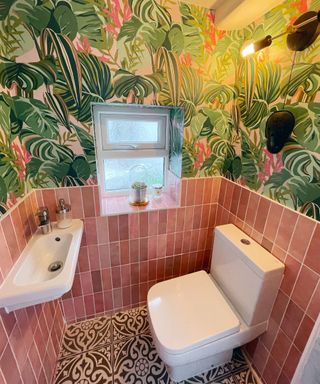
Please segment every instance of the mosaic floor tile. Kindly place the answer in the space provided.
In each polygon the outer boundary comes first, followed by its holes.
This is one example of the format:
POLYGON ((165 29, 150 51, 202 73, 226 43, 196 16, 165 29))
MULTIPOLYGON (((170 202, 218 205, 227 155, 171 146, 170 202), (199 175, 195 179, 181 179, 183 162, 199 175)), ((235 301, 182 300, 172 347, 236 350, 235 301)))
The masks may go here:
POLYGON ((139 334, 149 333, 148 320, 147 315, 147 311, 146 307, 142 307, 134 309, 127 311, 118 313, 112 317, 113 333, 113 342, 116 342, 122 339, 135 336, 139 334))
POLYGON ((166 371, 164 364, 158 355, 153 345, 152 338, 150 335, 139 335, 114 344, 114 384, 131 384, 135 383, 140 384, 166 384, 171 382, 166 371))
POLYGON ((94 348, 100 345, 104 345, 111 342, 111 317, 100 317, 93 319, 76 323, 68 326, 65 332, 59 358, 64 357, 83 352, 92 348, 94 348))
MULTIPOLYGON (((65 332, 57 368, 55 384, 174 384, 167 372, 164 364, 156 352, 149 330, 146 306, 136 309, 118 313, 111 317, 102 317, 70 325, 65 332)), ((257 384, 255 379, 240 349, 235 349, 231 362, 179 383, 180 384, 257 384)))
POLYGON ((56 375, 55 384, 105 384, 113 383, 112 376, 112 370, 111 345, 108 345, 82 353, 58 360, 56 375))

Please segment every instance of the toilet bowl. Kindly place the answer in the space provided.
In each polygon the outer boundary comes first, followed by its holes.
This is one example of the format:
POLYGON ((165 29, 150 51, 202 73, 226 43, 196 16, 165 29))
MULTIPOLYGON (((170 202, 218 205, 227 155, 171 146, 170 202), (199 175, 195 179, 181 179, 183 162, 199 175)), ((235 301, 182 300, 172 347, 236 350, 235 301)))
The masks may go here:
POLYGON ((150 328, 157 351, 159 355, 166 365, 169 374, 174 381, 181 381, 206 371, 214 367, 225 363, 231 359, 234 348, 245 344, 259 336, 266 330, 268 321, 280 284, 284 269, 284 265, 253 240, 232 224, 216 227, 210 273, 203 271, 196 272, 159 283, 150 288, 147 300, 150 328))

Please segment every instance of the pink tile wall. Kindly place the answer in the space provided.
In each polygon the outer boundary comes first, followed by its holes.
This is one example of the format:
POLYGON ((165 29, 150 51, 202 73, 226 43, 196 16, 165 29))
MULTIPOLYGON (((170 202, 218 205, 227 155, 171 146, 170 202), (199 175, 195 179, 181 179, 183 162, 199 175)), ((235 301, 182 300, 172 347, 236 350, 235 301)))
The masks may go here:
POLYGON ((56 302, 15 312, 9 315, 1 313, 0 332, 0 352, 6 366, 1 365, 0 377, 16 378, 9 375, 9 369, 22 382, 29 382, 24 377, 37 377, 38 383, 48 381, 52 372, 63 325, 63 316, 69 322, 139 305, 145 302, 148 289, 156 282, 208 267, 210 260, 213 230, 216 224, 234 223, 286 264, 285 274, 272 313, 267 333, 247 346, 248 355, 265 384, 285 384, 290 382, 309 335, 320 310, 320 264, 318 253, 320 246, 320 224, 239 185, 222 178, 184 179, 181 184, 181 207, 177 208, 101 217, 97 186, 38 190, 0 222, 0 237, 5 247, 1 248, 0 277, 2 281, 36 227, 32 214, 38 205, 49 205, 51 219, 55 221, 55 205, 60 196, 72 204, 73 216, 84 220, 85 228, 73 289, 60 300, 62 312, 56 302), (17 337, 25 340, 21 345, 15 342, 17 337), (43 340, 47 341, 43 347, 43 340))
POLYGON ((136 213, 102 217, 97 214, 99 200, 96 185, 81 188, 64 188, 35 191, 39 204, 48 205, 54 219, 54 206, 59 194, 63 194, 67 202, 71 201, 74 217, 84 219, 85 229, 79 257, 79 261, 72 290, 63 297, 62 304, 64 314, 68 322, 136 306, 145 302, 148 289, 156 282, 208 267, 211 254, 212 234, 215 223, 217 202, 221 178, 209 178, 198 180, 182 180, 182 206, 178 208, 144 212, 142 209, 136 213))
POLYGON ((233 223, 267 249, 285 264, 285 272, 281 287, 272 312, 267 332, 263 336, 246 346, 248 355, 258 373, 266 384, 289 384, 320 310, 320 260, 319 256, 320 242, 320 223, 306 217, 282 206, 258 194, 227 180, 223 179, 221 185, 217 215, 217 224, 233 223))
MULTIPOLYGON (((9 315, 1 308, 0 313, 0 383, 11 384, 51 383, 64 326, 63 314, 57 301, 13 311, 9 315)), ((34 215, 38 206, 35 193, 30 193, 0 220, 0 284, 5 278, 37 227, 34 215)))

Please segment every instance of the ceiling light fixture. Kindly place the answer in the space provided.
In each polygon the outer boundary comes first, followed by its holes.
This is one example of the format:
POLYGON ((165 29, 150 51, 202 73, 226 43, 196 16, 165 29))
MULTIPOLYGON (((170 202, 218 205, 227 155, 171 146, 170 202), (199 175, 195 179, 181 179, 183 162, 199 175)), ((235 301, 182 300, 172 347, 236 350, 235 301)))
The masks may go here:
POLYGON ((313 43, 318 36, 320 32, 320 11, 317 12, 311 11, 303 14, 298 18, 292 26, 287 27, 286 31, 280 34, 273 37, 269 34, 262 39, 254 42, 248 45, 243 49, 241 53, 243 57, 250 55, 270 46, 274 40, 282 36, 287 35, 287 45, 290 50, 295 51, 302 51, 313 43))

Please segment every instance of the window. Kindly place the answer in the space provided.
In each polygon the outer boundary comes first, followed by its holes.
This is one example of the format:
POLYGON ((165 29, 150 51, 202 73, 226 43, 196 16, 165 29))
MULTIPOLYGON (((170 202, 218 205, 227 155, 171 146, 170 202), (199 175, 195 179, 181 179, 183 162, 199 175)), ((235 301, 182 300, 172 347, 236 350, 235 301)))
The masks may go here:
POLYGON ((98 175, 100 180, 102 195, 111 192, 129 190, 134 181, 145 181, 148 186, 155 184, 166 185, 166 171, 168 167, 169 147, 169 124, 170 114, 168 108, 147 106, 110 104, 94 104, 93 109, 97 153, 98 175))

